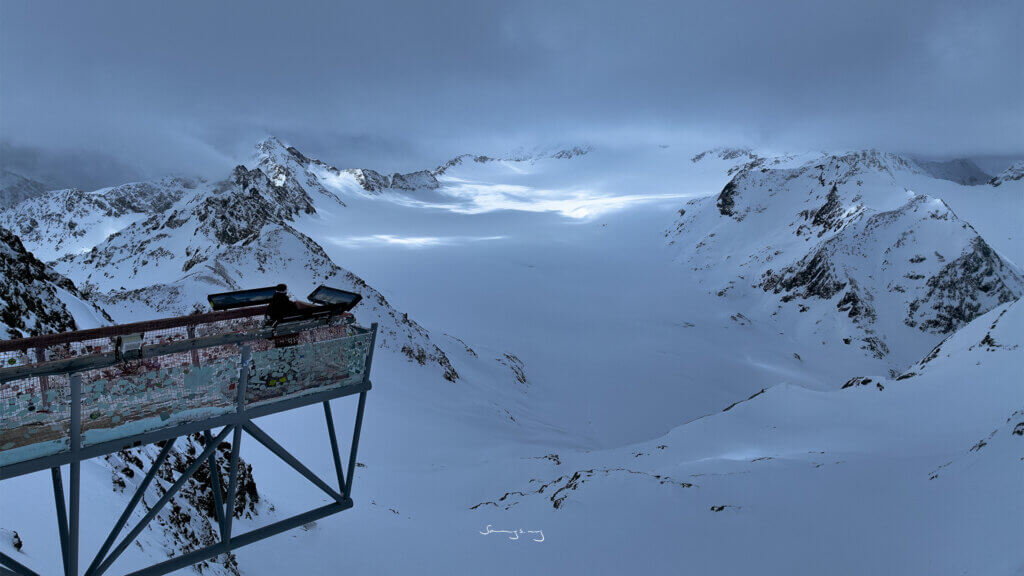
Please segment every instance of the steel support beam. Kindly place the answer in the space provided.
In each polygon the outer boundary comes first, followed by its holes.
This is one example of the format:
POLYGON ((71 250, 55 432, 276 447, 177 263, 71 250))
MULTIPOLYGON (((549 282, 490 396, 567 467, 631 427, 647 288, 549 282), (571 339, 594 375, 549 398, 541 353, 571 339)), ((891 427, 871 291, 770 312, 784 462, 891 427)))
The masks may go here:
MULTIPOLYGON (((215 437, 207 436, 204 449, 144 517, 112 551, 108 553, 173 448, 176 439, 167 440, 86 572, 86 576, 102 576, 201 466, 209 464, 219 443, 231 432, 235 434, 229 476, 229 493, 223 509, 226 531, 218 543, 131 573, 132 576, 159 576, 217 556, 353 507, 353 501, 348 497, 355 465, 358 442, 365 402, 365 390, 360 396, 349 461, 349 473, 347 480, 341 473, 340 447, 336 452, 334 462, 340 486, 346 488, 344 494, 338 492, 306 467, 254 423, 248 420, 241 426, 227 426, 215 437), (237 495, 238 452, 243 428, 258 441, 336 501, 315 509, 239 535, 231 535, 231 520, 237 495)), ((0 576, 8 576, 1 570, 6 570, 18 576, 40 576, 34 572, 0 553, 0 576)), ((62 515, 63 491, 59 469, 52 469, 55 496, 58 502, 58 524, 62 515)), ((332 437, 332 450, 338 447, 328 400, 323 401, 332 437)), ((244 387, 239 386, 239 392, 243 393, 244 387)))
MULTIPOLYGON (((351 508, 353 504, 350 499, 340 503, 336 502, 325 505, 318 508, 233 537, 230 549, 236 549, 265 539, 270 537, 351 508)), ((221 542, 128 574, 127 576, 160 576, 208 559, 229 551, 227 543, 221 542)))
POLYGON ((70 449, 72 460, 70 464, 69 485, 69 527, 69 539, 65 567, 65 572, 72 576, 78 576, 79 556, 80 496, 81 475, 80 471, 81 463, 79 452, 81 448, 81 408, 82 386, 81 374, 71 374, 69 378, 71 397, 70 430, 70 449))
POLYGON ((173 439, 166 442, 133 495, 90 565, 85 572, 87 576, 93 574, 99 563, 103 559, 114 543, 145 493, 169 454, 177 439, 173 439))
POLYGON ((345 487, 344 494, 347 498, 351 498, 351 492, 355 469, 357 462, 357 452, 361 429, 366 397, 366 392, 360 393, 354 428, 349 460, 347 482, 345 487))
POLYGON ((215 449, 217 444, 226 437, 231 428, 226 426, 216 438, 214 442, 207 446, 191 465, 186 468, 178 479, 157 502, 143 518, 97 567, 94 574, 98 576, 106 571, 113 563, 138 536, 146 526, 175 495, 187 481, 205 462, 209 455, 215 449))
MULTIPOLYGON (((376 322, 371 328, 372 334, 362 382, 254 407, 246 407, 246 391, 251 353, 248 345, 243 345, 235 412, 217 417, 84 447, 82 443, 82 383, 80 374, 70 374, 71 399, 69 450, 64 453, 0 467, 0 480, 49 468, 51 472, 65 576, 78 576, 80 520, 81 516, 81 461, 112 453, 124 448, 162 442, 161 450, 86 571, 86 576, 100 576, 105 573, 196 472, 203 465, 209 466, 221 541, 206 547, 131 573, 135 575, 156 576, 177 570, 353 507, 351 492, 367 391, 372 387, 369 376, 377 330, 376 322), (241 437, 243 430, 332 498, 332 503, 239 535, 232 535, 232 522, 237 495, 241 437), (310 470, 251 420, 255 418, 315 404, 323 404, 338 484, 338 491, 310 470), (123 539, 118 538, 167 458, 178 436, 204 432, 204 448, 123 539), (359 397, 346 476, 342 466, 341 453, 330 403, 332 399, 358 393, 359 397), (234 436, 229 465, 228 492, 223 494, 216 459, 216 448, 231 432, 234 436), (69 494, 66 506, 60 465, 70 464, 69 494), (214 438, 211 429, 224 427, 214 438)), ((34 571, 0 552, 0 576, 40 576, 34 571)))
POLYGON ((325 418, 332 450, 332 454, 335 466, 338 483, 338 491, 344 493, 345 487, 346 486, 339 448, 332 413, 329 401, 324 401, 323 405, 325 413, 325 418))
MULTIPOLYGON (((222 538, 227 550, 231 549, 232 528, 236 498, 238 477, 238 463, 240 456, 240 448, 242 437, 242 430, 237 425, 234 430, 231 456, 230 454, 228 492, 225 505, 226 513, 225 525, 227 534, 222 538)), ((251 360, 251 348, 248 344, 241 347, 239 374, 239 383, 236 389, 236 414, 244 417, 248 383, 249 367, 251 360)))
MULTIPOLYGON (((227 534, 224 516, 225 514, 220 479, 219 468, 216 463, 216 450, 209 458, 210 479, 213 490, 215 513, 222 539, 227 539, 227 534)), ((200 366, 199 349, 192 349, 190 352, 190 358, 192 366, 200 366)), ((191 324, 186 327, 187 335, 190 340, 195 339, 196 335, 195 324, 191 324)), ((204 431, 204 439, 206 443, 212 442, 211 431, 208 429, 204 431)))
POLYGON ((346 499, 315 474, 261 429, 253 423, 250 422, 244 425, 244 429, 265 447, 338 502, 342 502, 346 499))
POLYGON ((36 573, 4 553, 0 552, 0 564, 2 564, 4 568, 11 572, 20 576, 40 576, 36 573))
MULTIPOLYGON (((207 464, 209 468, 211 488, 213 494, 215 513, 215 517, 218 523, 218 527, 221 533, 221 538, 225 539, 226 529, 224 517, 225 513, 218 466, 216 462, 216 449, 209 456, 207 464)), ((207 446, 212 442, 212 433, 207 429, 204 433, 204 441, 207 446)))
POLYGON ((68 548, 69 536, 68 519, 63 488, 63 482, 60 468, 52 468, 51 473, 56 510, 58 522, 58 526, 61 548, 61 555, 65 576, 71 576, 68 570, 68 548))
MULTIPOLYGON (((351 493, 354 476, 355 468, 357 464, 357 453, 366 399, 366 390, 360 393, 350 452, 347 479, 347 483, 343 492, 346 498, 351 498, 351 493)), ((364 382, 369 389, 369 380, 378 329, 378 323, 373 322, 370 329, 371 335, 371 339, 364 369, 364 382)))

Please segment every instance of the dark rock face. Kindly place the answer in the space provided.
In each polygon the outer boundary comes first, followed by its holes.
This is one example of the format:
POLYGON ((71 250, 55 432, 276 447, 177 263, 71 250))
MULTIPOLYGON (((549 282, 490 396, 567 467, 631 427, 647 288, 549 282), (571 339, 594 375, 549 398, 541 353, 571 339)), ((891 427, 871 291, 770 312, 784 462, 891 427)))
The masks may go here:
POLYGON ((711 155, 716 156, 723 160, 734 160, 742 157, 752 159, 758 158, 750 149, 730 148, 718 148, 704 151, 691 157, 691 162, 696 163, 711 155))
MULTIPOLYGON (((462 164, 465 160, 475 158, 470 154, 462 154, 451 159, 437 167, 433 172, 435 177, 442 175, 449 169, 462 164)), ((485 162, 491 160, 485 156, 478 156, 477 158, 479 162, 485 162)))
POLYGON ((842 211, 842 207, 839 198, 837 185, 833 184, 826 199, 826 203, 820 207, 816 212, 812 220, 812 225, 823 229, 819 233, 820 236, 830 229, 837 228, 841 226, 839 217, 842 211))
POLYGON ((866 306, 859 294, 852 288, 845 293, 838 303, 836 308, 841 312, 847 312, 848 318, 855 319, 865 317, 874 317, 874 312, 870 307, 866 306))
POLYGON ((401 174, 395 173, 391 179, 391 188, 400 190, 411 191, 419 189, 437 189, 440 185, 434 174, 425 170, 405 174, 401 174))
MULTIPOLYGON (((575 471, 570 474, 564 474, 551 481, 541 483, 531 479, 530 484, 538 483, 539 487, 507 492, 494 500, 480 502, 470 507, 470 511, 491 507, 508 511, 528 497, 545 496, 555 510, 563 508, 570 493, 579 489, 588 482, 613 477, 635 477, 667 487, 690 488, 694 487, 694 483, 681 481, 666 475, 622 467, 615 468, 595 468, 575 471)), ((557 453, 543 458, 550 460, 556 465, 562 465, 557 453)), ((648 454, 637 452, 635 457, 648 454)), ((664 449, 667 445, 659 445, 658 449, 664 449)), ((723 505, 722 509, 736 507, 723 505)))
POLYGON ((282 223, 301 213, 311 214, 315 212, 312 201, 303 191, 275 185, 259 168, 250 170, 238 165, 234 170, 232 179, 221 183, 209 196, 205 197, 196 212, 199 221, 211 231, 213 237, 224 245, 247 244, 256 239, 263 227, 271 223, 282 223))
POLYGON ((525 370, 525 366, 522 360, 515 354, 506 353, 496 359, 499 363, 509 368, 518 383, 522 385, 528 385, 529 383, 525 370))
POLYGON ((589 146, 575 146, 567 149, 560 150, 550 155, 550 158, 555 159, 570 159, 588 154, 593 149, 589 146))
POLYGON ((261 194, 261 189, 272 189, 272 185, 260 169, 248 170, 240 166, 235 168, 232 185, 223 187, 204 199, 196 214, 200 222, 209 227, 213 237, 223 244, 232 244, 254 240, 260 230, 274 218, 277 208, 271 205, 261 194))
POLYGON ((761 286, 764 291, 770 291, 777 294, 784 292, 790 293, 782 297, 782 301, 788 301, 795 297, 806 299, 814 297, 829 300, 846 287, 847 283, 839 279, 834 269, 826 247, 822 247, 793 265, 785 268, 777 272, 767 271, 762 279, 761 286))
POLYGON ((390 187, 391 183, 389 178, 373 170, 364 169, 347 170, 354 175, 363 189, 369 192, 379 192, 390 187))
POLYGON ((989 310, 981 299, 984 295, 1002 305, 1020 296, 1021 279, 1012 271, 981 237, 976 237, 971 245, 971 250, 945 265, 938 274, 931 277, 926 281, 928 292, 924 298, 914 300, 910 305, 905 322, 922 330, 938 334, 948 334, 989 310))
MULTIPOLYGON (((272 181, 270 177, 260 168, 249 170, 243 166, 239 166, 234 169, 232 178, 229 182, 233 183, 236 188, 250 194, 260 195, 267 204, 273 207, 273 211, 282 218, 291 218, 301 213, 310 214, 316 213, 312 200, 300 186, 289 186, 272 181)), ((218 188, 214 193, 223 193, 225 188, 218 188)))
POLYGON ((286 148, 287 152, 301 164, 306 165, 312 162, 311 158, 306 157, 295 147, 290 146, 286 148))
POLYGON ((155 183, 147 182, 131 183, 117 186, 104 193, 103 198, 108 202, 110 215, 118 215, 128 213, 154 214, 168 210, 184 195, 185 191, 194 189, 197 185, 196 181, 183 178, 171 178, 155 183))
POLYGON ((858 386, 865 386, 870 384, 874 381, 871 378, 858 376, 850 379, 842 386, 842 389, 845 389, 858 386))
POLYGON ((720 193, 717 200, 716 205, 720 213, 724 216, 734 216, 735 197, 738 192, 738 187, 735 178, 729 181, 720 193))
POLYGON ((5 228, 0 227, 0 325, 0 334, 5 327, 12 338, 75 330, 77 326, 73 317, 56 293, 58 288, 84 300, 85 298, 70 280, 52 270, 27 251, 18 237, 5 228))
POLYGON ((402 345, 401 351, 406 357, 422 366, 430 362, 436 362, 442 369, 442 374, 445 380, 455 383, 459 378, 459 375, 450 362, 448 358, 441 349, 433 345, 433 354, 429 353, 421 345, 402 345))

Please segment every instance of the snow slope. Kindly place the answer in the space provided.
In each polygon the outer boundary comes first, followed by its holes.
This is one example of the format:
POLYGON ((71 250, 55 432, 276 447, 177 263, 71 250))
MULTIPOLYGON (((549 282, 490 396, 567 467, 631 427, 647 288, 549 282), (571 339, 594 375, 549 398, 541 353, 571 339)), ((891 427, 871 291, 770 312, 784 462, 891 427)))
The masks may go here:
POLYGON ((634 566, 638 558, 701 573, 868 574, 1017 574, 1024 566, 1024 554, 1018 546, 1024 497, 1020 488, 1024 391, 1020 386, 1024 353, 1024 306, 1017 300, 974 320, 921 362, 911 378, 877 378, 866 385, 827 393, 790 385, 779 385, 722 413, 683 426, 660 438, 615 450, 590 453, 560 452, 556 462, 542 461, 513 476, 510 469, 500 489, 473 496, 484 504, 473 511, 478 525, 494 524, 496 528, 543 528, 552 547, 503 541, 502 535, 478 536, 479 568, 508 574, 507 561, 522 570, 618 572, 634 566), (567 548, 588 552, 568 557, 559 554, 567 548))
POLYGON ((201 180, 182 178, 165 178, 159 181, 131 183, 90 192, 73 189, 53 191, 31 197, 0 212, 0 224, 18 233, 32 252, 45 261, 50 261, 62 256, 88 250, 122 228, 150 215, 163 211, 191 190, 202 184, 201 180))
POLYGON ((740 301, 757 316, 777 316, 800 332, 812 333, 825 343, 840 341, 878 359, 896 371, 969 320, 1024 293, 1021 271, 994 251, 969 223, 962 221, 942 199, 921 194, 918 184, 926 190, 930 179, 922 179, 914 163, 896 155, 867 151, 816 158, 796 168, 769 168, 759 164, 745 167, 713 198, 693 199, 682 211, 671 241, 679 248, 677 259, 691 270, 709 290, 726 299, 740 301))

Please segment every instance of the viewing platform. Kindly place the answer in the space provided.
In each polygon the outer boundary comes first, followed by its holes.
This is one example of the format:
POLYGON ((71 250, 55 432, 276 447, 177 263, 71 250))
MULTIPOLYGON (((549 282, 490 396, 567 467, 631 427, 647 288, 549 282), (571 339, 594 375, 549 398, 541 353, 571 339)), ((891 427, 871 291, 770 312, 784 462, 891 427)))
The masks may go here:
MULTIPOLYGON (((0 342, 0 480, 48 469, 52 470, 65 573, 78 575, 78 469, 81 461, 130 447, 161 442, 161 453, 120 522, 85 574, 101 575, 175 493, 174 486, 145 519, 115 548, 114 542, 176 438, 203 431, 207 448, 179 480, 181 484, 205 463, 214 469, 215 446, 234 432, 227 492, 215 491, 222 542, 135 573, 163 574, 352 506, 350 492, 366 393, 371 387, 369 376, 377 326, 361 327, 349 311, 359 300, 359 295, 322 287, 309 296, 318 304, 288 301, 283 286, 210 296, 213 312, 0 342), (234 498, 238 452, 243 429, 333 498, 334 504, 245 534, 233 536, 230 529, 234 498), (313 474, 258 427, 251 419, 319 403, 323 405, 337 473, 337 490, 313 474), (347 472, 342 466, 329 400, 360 394, 347 472), (69 504, 65 510, 60 466, 71 465, 69 504)), ((37 575, 31 569, 0 553, 0 574, 37 575)))

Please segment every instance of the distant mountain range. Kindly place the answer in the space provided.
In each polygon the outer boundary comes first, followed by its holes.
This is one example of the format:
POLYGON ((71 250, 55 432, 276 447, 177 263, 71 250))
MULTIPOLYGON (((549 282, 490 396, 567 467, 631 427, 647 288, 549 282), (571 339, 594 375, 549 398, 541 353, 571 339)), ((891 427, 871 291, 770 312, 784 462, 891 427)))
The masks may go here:
POLYGON ((27 199, 44 194, 47 190, 45 185, 36 181, 7 170, 0 170, 0 209, 9 208, 27 199))

